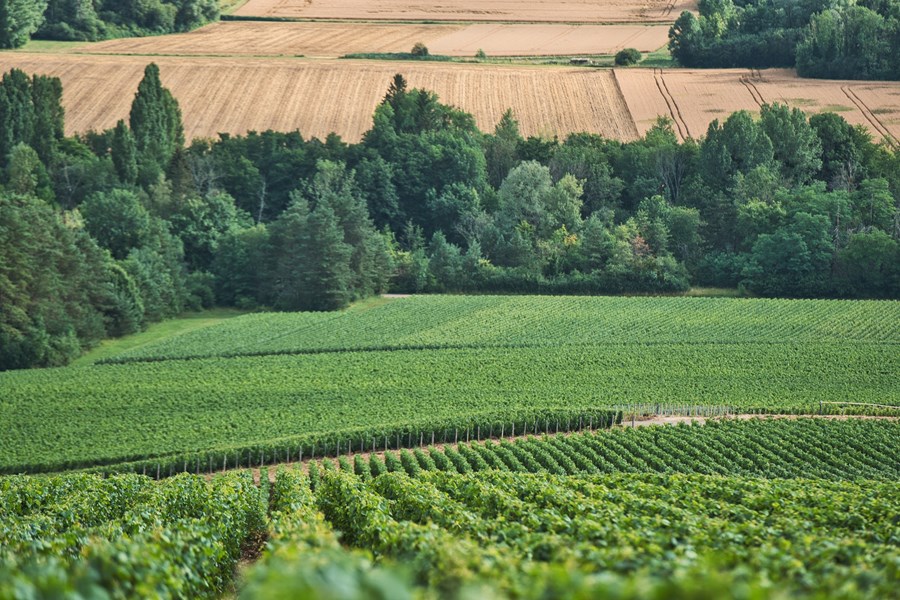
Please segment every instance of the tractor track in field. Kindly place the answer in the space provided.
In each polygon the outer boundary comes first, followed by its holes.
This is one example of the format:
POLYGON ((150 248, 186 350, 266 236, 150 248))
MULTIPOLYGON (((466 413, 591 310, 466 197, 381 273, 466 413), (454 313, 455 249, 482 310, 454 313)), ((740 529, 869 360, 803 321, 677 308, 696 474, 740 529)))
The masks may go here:
POLYGON ((865 118, 872 126, 888 143, 892 147, 896 149, 899 147, 898 141, 882 122, 858 95, 848 86, 842 86, 841 90, 854 105, 858 108, 865 118))
POLYGON ((762 78, 759 70, 750 69, 749 75, 741 75, 740 80, 741 84, 747 89, 756 104, 760 107, 767 103, 755 84, 754 81, 761 81, 762 78))
POLYGON ((666 104, 680 136, 684 140, 691 136, 688 126, 674 97, 671 93, 666 83, 663 70, 660 68, 654 68, 653 71, 656 85, 666 104))

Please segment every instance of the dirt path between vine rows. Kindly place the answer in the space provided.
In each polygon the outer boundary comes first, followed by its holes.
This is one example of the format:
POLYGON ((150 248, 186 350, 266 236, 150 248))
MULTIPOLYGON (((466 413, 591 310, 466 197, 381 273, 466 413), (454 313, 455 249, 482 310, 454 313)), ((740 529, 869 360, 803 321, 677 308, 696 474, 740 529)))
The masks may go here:
MULTIPOLYGON (((632 426, 632 420, 628 419, 615 428, 642 427, 656 425, 676 425, 680 423, 696 422, 701 424, 709 421, 735 419, 740 420, 763 419, 790 419, 811 418, 833 420, 847 420, 851 419, 870 420, 900 420, 900 416, 842 415, 791 415, 769 414, 738 414, 720 417, 682 416, 655 416, 635 418, 632 426)), ((461 440, 455 443, 425 443, 404 449, 412 451, 416 448, 424 449, 431 448, 442 450, 449 448, 456 450, 462 445, 478 441, 483 442, 489 440, 493 442, 510 441, 539 437, 545 434, 527 434, 512 436, 493 436, 480 439, 461 440)), ((274 482, 276 470, 280 467, 299 468, 308 473, 310 461, 321 461, 322 457, 308 458, 299 461, 283 462, 265 466, 270 482, 274 482)), ((384 461, 386 452, 382 450, 342 453, 352 461, 357 455, 367 462, 374 456, 384 461)), ((586 429, 548 434, 550 435, 571 436, 590 431, 586 429)), ((252 471, 255 483, 260 484, 261 468, 253 467, 252 471)), ((336 461, 337 457, 329 456, 329 460, 336 461)), ((214 473, 208 473, 206 478, 211 478, 214 473)), ((388 450, 388 452, 399 452, 399 450, 388 450)), ((228 469, 228 471, 247 469, 242 469, 228 469)))

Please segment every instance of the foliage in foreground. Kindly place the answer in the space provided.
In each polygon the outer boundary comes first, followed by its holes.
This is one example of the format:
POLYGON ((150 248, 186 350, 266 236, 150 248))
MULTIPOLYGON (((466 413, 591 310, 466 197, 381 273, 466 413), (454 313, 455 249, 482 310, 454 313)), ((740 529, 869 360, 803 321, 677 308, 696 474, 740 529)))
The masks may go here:
POLYGON ((259 535, 268 517, 268 541, 264 555, 242 583, 241 598, 401 599, 406 598, 788 598, 890 598, 897 577, 898 547, 895 518, 900 490, 895 482, 768 479, 672 474, 622 474, 566 477, 496 472, 474 474, 426 473, 414 478, 396 472, 367 481, 348 473, 323 472, 313 493, 302 472, 281 469, 272 486, 254 487, 247 472, 207 480, 189 474, 158 483, 136 475, 106 479, 82 475, 0 478, 0 599, 67 593, 110 596, 213 597, 230 585, 234 562, 247 538, 259 535))
POLYGON ((76 474, 47 478, 13 477, 0 478, 0 599, 43 597, 77 591, 87 597, 103 597, 104 591, 114 598, 146 597, 215 598, 231 585, 234 569, 246 542, 266 531, 266 502, 263 490, 255 486, 249 473, 235 473, 207 480, 193 476, 178 476, 159 483, 140 476, 122 476, 106 479, 93 475, 76 474))
MULTIPOLYGON (((427 474, 415 479, 399 474, 383 475, 366 484, 349 474, 325 473, 316 490, 315 503, 345 542, 380 559, 393 558, 405 564, 409 577, 432 597, 465 597, 487 583, 498 597, 589 597, 607 584, 606 597, 634 597, 642 591, 654 597, 698 591, 697 581, 709 581, 725 597, 778 597, 780 589, 795 596, 874 597, 891 593, 899 549, 891 515, 897 511, 897 483, 836 484, 807 480, 763 480, 679 475, 571 477, 563 478, 493 472, 476 475, 427 474)), ((339 561, 332 555, 323 565, 309 546, 278 543, 252 574, 244 597, 293 589, 319 591, 332 578, 346 586, 348 598, 377 598, 403 580, 368 568, 364 558, 348 555, 339 561)), ((279 473, 275 486, 307 488, 301 476, 279 473)), ((301 510, 312 513, 310 499, 301 510)))

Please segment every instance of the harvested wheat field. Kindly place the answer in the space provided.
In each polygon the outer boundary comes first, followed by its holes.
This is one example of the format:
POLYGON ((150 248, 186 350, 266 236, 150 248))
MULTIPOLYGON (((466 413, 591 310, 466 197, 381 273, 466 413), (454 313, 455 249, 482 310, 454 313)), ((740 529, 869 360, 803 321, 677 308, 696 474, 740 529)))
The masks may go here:
POLYGON ((639 131, 643 133, 654 123, 658 115, 666 115, 673 119, 681 137, 699 137, 705 134, 710 122, 715 119, 722 120, 737 110, 758 111, 761 104, 779 102, 800 108, 808 113, 837 112, 852 124, 864 125, 878 138, 887 137, 893 141, 900 137, 900 82, 839 81, 798 78, 794 71, 782 69, 758 70, 735 69, 723 70, 684 70, 629 69, 615 71, 615 75, 639 131))
POLYGON ((626 47, 632 47, 644 52, 651 52, 667 45, 669 26, 614 25, 508 24, 473 24, 426 43, 432 53, 454 56, 473 56, 480 48, 489 56, 548 56, 598 54, 613 54, 626 47))
POLYGON ((527 2, 516 0, 446 0, 434 3, 409 0, 250 0, 235 12, 235 16, 248 16, 310 19, 405 20, 543 22, 595 23, 672 23, 683 10, 696 10, 696 0, 578 0, 538 0, 527 2))
POLYGON ((416 42, 430 43, 464 28, 464 25, 375 24, 371 23, 249 22, 219 22, 188 33, 163 36, 112 40, 80 47, 78 52, 121 54, 172 55, 314 56, 336 57, 352 53, 381 53, 408 52, 416 42))
MULTIPOLYGON (((445 101, 473 113, 482 130, 492 130, 506 108, 513 108, 525 135, 563 136, 570 132, 587 131, 622 140, 636 139, 637 133, 611 71, 576 68, 508 67, 502 66, 380 63, 373 61, 310 61, 286 59, 192 58, 156 57, 163 81, 181 104, 187 138, 212 137, 221 132, 237 134, 253 130, 300 130, 304 136, 323 137, 334 131, 349 141, 358 141, 370 127, 372 115, 396 72, 404 73, 411 86, 434 90, 445 101)), ((118 119, 127 118, 133 92, 137 87, 148 59, 139 57, 56 55, 17 53, 0 55, 0 69, 20 68, 27 72, 59 76, 63 83, 68 133, 113 127, 118 119)))
POLYGON ((668 26, 615 25, 505 24, 442 25, 312 22, 222 22, 207 26, 190 33, 154 37, 118 39, 78 47, 78 53, 165 55, 210 55, 335 57, 355 53, 389 53, 408 52, 416 42, 424 42, 433 54, 472 57, 481 48, 490 56, 535 56, 601 54, 612 54, 625 47, 633 47, 645 52, 653 51, 667 44, 668 26))

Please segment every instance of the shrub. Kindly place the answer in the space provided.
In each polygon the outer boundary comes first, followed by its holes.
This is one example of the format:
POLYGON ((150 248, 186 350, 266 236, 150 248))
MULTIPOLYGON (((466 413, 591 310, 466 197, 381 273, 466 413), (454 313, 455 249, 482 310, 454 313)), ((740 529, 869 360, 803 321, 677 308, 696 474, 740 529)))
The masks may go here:
POLYGON ((410 53, 414 56, 420 57, 424 57, 429 55, 429 51, 427 47, 421 42, 416 42, 412 49, 410 53))
POLYGON ((615 59, 614 61, 616 66, 630 66, 638 63, 642 60, 642 56, 641 52, 633 48, 628 48, 621 50, 615 55, 615 59))

